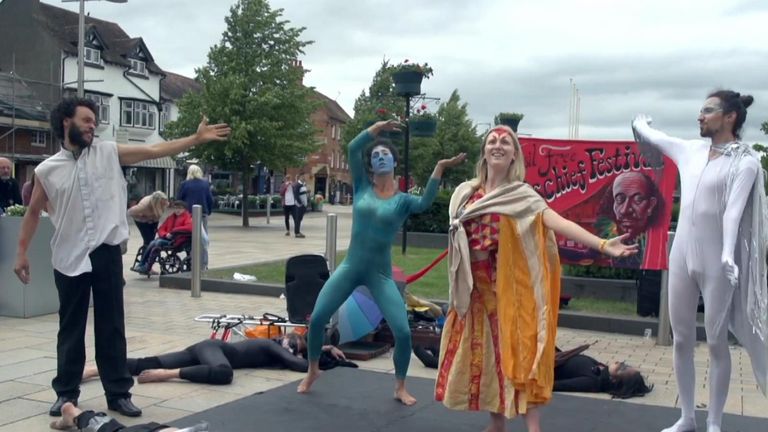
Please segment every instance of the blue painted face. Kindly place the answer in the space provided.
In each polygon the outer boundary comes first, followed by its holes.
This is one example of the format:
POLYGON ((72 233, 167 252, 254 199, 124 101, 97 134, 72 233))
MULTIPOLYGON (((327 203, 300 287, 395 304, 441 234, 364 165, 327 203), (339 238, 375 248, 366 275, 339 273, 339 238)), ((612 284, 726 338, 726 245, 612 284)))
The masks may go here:
POLYGON ((371 167, 375 175, 392 173, 394 170, 395 164, 393 155, 387 147, 381 146, 377 146, 372 150, 371 157, 371 167))

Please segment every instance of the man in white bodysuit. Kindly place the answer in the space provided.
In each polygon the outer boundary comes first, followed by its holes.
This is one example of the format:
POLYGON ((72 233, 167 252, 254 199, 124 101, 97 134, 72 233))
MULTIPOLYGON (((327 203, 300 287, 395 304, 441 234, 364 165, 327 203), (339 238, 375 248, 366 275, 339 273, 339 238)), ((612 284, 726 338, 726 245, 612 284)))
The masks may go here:
POLYGON ((649 126, 650 118, 644 115, 637 116, 632 124, 636 139, 642 145, 650 144, 674 161, 680 171, 681 185, 681 205, 676 234, 670 255, 669 270, 669 302, 670 318, 674 339, 674 366, 681 408, 681 419, 661 432, 687 432, 695 430, 694 403, 695 382, 694 351, 696 340, 696 318, 699 293, 704 297, 705 326, 710 357, 707 432, 720 432, 723 411, 727 397, 731 370, 731 361, 728 343, 728 326, 749 352, 760 389, 765 393, 766 375, 766 332, 765 228, 765 201, 762 170, 757 155, 745 144, 741 143, 739 134, 746 118, 746 111, 754 99, 729 90, 720 90, 709 95, 700 111, 698 119, 701 137, 710 138, 711 142, 673 138, 649 126))

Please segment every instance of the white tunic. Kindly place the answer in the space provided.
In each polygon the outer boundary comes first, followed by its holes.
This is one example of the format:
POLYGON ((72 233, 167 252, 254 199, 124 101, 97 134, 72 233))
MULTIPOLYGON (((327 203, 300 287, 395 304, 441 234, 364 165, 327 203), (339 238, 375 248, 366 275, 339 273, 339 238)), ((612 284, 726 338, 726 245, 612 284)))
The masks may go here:
POLYGON ((72 152, 64 149, 42 162, 35 170, 36 177, 43 187, 48 198, 48 209, 55 231, 51 242, 53 268, 69 277, 92 271, 89 254, 102 244, 117 245, 128 239, 127 207, 127 188, 119 161, 116 142, 95 142, 76 159, 72 152))

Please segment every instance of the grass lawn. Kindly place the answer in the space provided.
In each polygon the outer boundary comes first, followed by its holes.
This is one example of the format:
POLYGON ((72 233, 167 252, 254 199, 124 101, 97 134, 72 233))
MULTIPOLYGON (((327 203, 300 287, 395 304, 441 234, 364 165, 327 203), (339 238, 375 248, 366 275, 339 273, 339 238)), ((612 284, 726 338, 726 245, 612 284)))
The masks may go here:
MULTIPOLYGON (((285 261, 271 263, 251 265, 227 269, 209 270, 205 277, 230 280, 235 272, 256 276, 258 281, 265 283, 283 284, 285 279, 285 261)), ((420 279, 409 286, 410 292, 425 299, 442 300, 448 300, 447 258, 420 279)), ((573 298, 564 310, 631 316, 636 315, 636 307, 634 303, 622 302, 591 298, 573 298)), ((422 248, 408 248, 407 255, 402 255, 400 247, 395 245, 392 249, 393 265, 401 267, 406 275, 412 274, 427 266, 440 254, 442 250, 422 248)), ((341 262, 346 255, 346 251, 340 251, 337 257, 337 263, 341 262)))
POLYGON ((591 298, 578 298, 574 297, 569 303, 569 305, 561 310, 596 313, 611 315, 632 316, 636 316, 636 305, 633 303, 591 298))
MULTIPOLYGON (((250 265, 234 268, 209 270, 205 277, 230 280, 235 272, 256 276, 259 282, 268 283, 283 284, 285 279, 285 261, 273 263, 250 265)), ((448 277, 446 260, 445 259, 420 279, 409 286, 409 291, 420 297, 429 299, 448 300, 448 277)), ((392 248, 393 265, 400 267, 406 275, 413 274, 430 264, 442 251, 437 249, 419 248, 409 247, 406 255, 402 255, 400 245, 392 248)), ((337 256, 337 263, 341 263, 346 255, 346 251, 340 251, 337 256)))

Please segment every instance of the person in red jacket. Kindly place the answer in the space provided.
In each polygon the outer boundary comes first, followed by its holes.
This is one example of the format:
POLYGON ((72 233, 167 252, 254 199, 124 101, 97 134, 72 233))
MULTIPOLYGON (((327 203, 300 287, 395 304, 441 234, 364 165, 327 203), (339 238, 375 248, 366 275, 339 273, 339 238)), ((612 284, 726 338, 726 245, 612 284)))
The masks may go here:
POLYGON ((192 217, 186 208, 186 203, 176 199, 170 207, 171 213, 157 230, 157 236, 145 249, 140 262, 132 269, 141 274, 149 274, 153 263, 161 248, 169 245, 173 240, 174 235, 181 232, 188 233, 192 231, 192 217))

